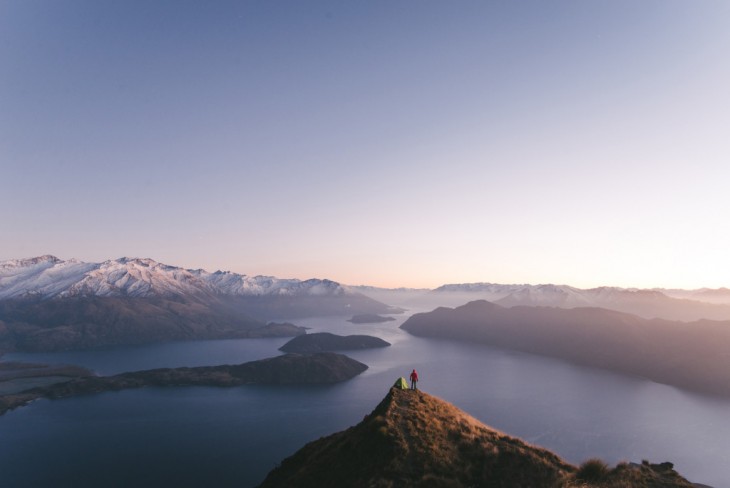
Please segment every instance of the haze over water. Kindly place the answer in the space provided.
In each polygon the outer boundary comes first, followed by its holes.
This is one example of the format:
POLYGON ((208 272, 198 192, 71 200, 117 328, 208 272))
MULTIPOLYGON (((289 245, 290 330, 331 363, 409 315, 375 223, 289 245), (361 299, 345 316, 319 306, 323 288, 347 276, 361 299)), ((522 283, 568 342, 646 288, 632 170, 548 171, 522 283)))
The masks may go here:
MULTIPOLYGON (((671 461, 686 478, 721 488, 730 475, 724 454, 730 451, 730 428, 726 421, 730 401, 704 397, 646 381, 573 365, 557 360, 463 343, 416 338, 396 328, 405 319, 376 325, 352 325, 344 317, 300 320, 296 323, 313 328, 310 332, 327 331, 341 334, 372 333, 394 344, 389 348, 347 353, 371 368, 351 381, 327 387, 149 388, 51 401, 43 400, 0 417, 0 432, 4 440, 0 450, 0 470, 11 485, 95 486, 111 484, 198 486, 214 479, 222 486, 255 486, 276 463, 310 441, 359 422, 383 397, 396 378, 416 367, 422 377, 421 388, 458 406, 489 425, 553 450, 575 464, 594 456, 612 462, 671 461)), ((109 373, 152 367, 236 363, 277 354, 285 339, 163 344, 92 352, 44 354, 10 354, 7 359, 75 362, 109 373)))

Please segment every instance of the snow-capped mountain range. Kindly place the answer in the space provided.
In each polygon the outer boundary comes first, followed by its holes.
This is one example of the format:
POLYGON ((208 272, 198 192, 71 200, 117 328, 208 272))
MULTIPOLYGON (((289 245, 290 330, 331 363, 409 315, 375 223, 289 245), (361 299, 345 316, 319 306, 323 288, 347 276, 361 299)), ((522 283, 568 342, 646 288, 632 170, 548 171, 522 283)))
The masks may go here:
POLYGON ((351 289, 330 280, 311 279, 307 280, 282 279, 266 276, 250 276, 224 271, 209 272, 201 269, 193 270, 163 264, 148 258, 122 258, 96 263, 88 263, 73 259, 64 260, 47 255, 39 257, 4 261, 0 262, 0 300, 4 299, 38 297, 43 299, 73 297, 131 297, 135 298, 185 296, 287 297, 312 296, 335 296, 356 294, 351 289))
POLYGON ((304 333, 305 329, 287 322, 307 317, 342 316, 364 313, 397 313, 398 310, 330 280, 281 279, 265 276, 250 276, 221 271, 194 270, 163 264, 148 258, 122 258, 96 263, 60 259, 48 255, 0 262, 0 351, 50 351, 180 340, 232 339, 291 336, 304 333))

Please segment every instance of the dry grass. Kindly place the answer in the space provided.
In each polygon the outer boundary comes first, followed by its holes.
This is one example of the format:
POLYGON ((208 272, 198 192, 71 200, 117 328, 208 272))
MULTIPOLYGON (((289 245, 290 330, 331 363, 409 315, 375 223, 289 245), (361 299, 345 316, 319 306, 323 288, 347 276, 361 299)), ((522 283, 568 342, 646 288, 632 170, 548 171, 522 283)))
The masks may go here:
POLYGON ((595 483, 606 481, 610 471, 609 467, 602 459, 593 458, 582 463, 576 475, 577 480, 586 482, 595 483))

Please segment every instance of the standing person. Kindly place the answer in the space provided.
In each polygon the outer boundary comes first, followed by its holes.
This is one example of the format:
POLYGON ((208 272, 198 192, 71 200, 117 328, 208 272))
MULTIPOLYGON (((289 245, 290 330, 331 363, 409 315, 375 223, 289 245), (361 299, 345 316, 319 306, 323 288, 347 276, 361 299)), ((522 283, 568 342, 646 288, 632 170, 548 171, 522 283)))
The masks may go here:
POLYGON ((418 375, 417 371, 414 368, 410 375, 411 387, 412 391, 417 389, 418 375))

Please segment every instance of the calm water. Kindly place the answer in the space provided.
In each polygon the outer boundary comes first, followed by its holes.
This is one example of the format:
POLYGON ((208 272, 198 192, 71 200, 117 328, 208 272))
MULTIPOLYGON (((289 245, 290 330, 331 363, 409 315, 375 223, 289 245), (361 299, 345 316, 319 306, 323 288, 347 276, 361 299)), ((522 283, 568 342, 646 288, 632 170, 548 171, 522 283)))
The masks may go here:
MULTIPOLYGON (((311 319, 296 321, 317 331, 371 333, 394 344, 390 348, 348 353, 371 368, 348 383, 325 387, 147 388, 53 401, 41 400, 0 417, 0 478, 3 487, 126 486, 255 486, 280 461, 305 443, 359 422, 383 397, 396 378, 418 368, 423 390, 445 399, 494 427, 551 449, 574 463, 596 456, 613 463, 623 460, 673 461, 680 472, 693 481, 721 488, 730 486, 730 466, 726 460, 730 447, 730 401, 703 397, 647 381, 579 367, 551 359, 459 343, 414 338, 398 329, 402 319, 378 325, 353 325, 340 318, 311 319)), ((83 364, 104 374, 139 369, 237 363, 275 355, 286 339, 261 339, 169 344, 75 353, 6 355, 5 359, 83 364)))

